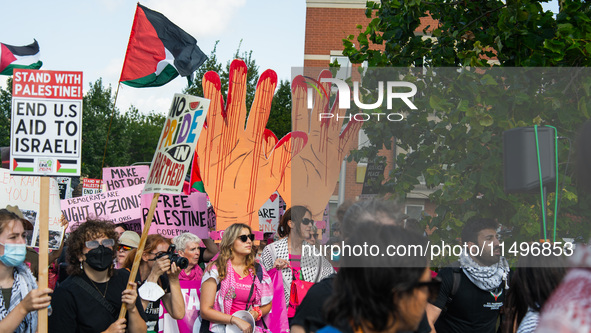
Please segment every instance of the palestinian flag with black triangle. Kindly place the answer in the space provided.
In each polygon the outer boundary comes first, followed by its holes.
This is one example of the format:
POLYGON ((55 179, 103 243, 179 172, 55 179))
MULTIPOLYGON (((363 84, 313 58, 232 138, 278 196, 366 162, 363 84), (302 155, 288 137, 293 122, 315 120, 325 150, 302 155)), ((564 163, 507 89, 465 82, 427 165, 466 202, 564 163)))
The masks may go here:
POLYGON ((0 43, 0 75, 12 75, 15 68, 30 69, 38 69, 42 66, 42 62, 40 60, 40 56, 39 45, 35 39, 33 44, 25 46, 16 46, 0 43))
POLYGON ((193 73, 208 58, 197 45, 196 39, 174 24, 160 13, 149 9, 138 3, 121 75, 120 82, 133 87, 155 87, 164 85, 179 75, 191 77, 193 73))

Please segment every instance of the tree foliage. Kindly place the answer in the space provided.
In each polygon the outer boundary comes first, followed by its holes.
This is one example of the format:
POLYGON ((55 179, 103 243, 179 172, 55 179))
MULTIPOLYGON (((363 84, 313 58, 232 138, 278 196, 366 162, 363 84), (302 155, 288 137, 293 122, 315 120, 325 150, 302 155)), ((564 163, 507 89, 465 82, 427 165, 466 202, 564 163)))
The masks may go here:
MULTIPOLYGON (((367 16, 373 18, 370 24, 356 36, 350 36, 344 40, 344 52, 354 64, 366 61, 370 67, 418 67, 422 70, 404 78, 416 84, 420 95, 415 99, 418 109, 407 112, 402 122, 368 122, 363 126, 374 146, 352 154, 355 159, 376 155, 377 147, 388 146, 394 137, 401 151, 384 187, 385 192, 407 194, 419 185, 419 177, 424 177, 426 185, 435 191, 429 197, 437 206, 435 217, 426 217, 423 223, 440 228, 432 237, 436 239, 454 240, 458 236, 464 222, 474 216, 491 216, 513 230, 511 240, 531 241, 540 239, 541 200, 539 194, 506 194, 503 189, 503 132, 516 127, 551 125, 556 127, 560 136, 574 141, 578 128, 589 116, 587 106, 591 100, 589 71, 578 67, 591 65, 591 34, 590 3, 575 1, 561 1, 561 10, 557 15, 543 10, 539 1, 457 1, 453 0, 411 1, 391 0, 368 4, 367 16), (426 27, 422 34, 414 32, 429 14, 439 23, 426 27), (553 70, 517 68, 534 66, 570 67, 553 70), (456 67, 473 68, 459 72, 456 67), (442 67, 453 67, 451 71, 444 72, 442 67), (491 66, 505 69, 491 71, 491 66)), ((586 238, 589 232, 588 219, 591 214, 586 200, 580 200, 573 171, 570 141, 558 140, 559 188, 558 237, 586 238)), ((549 221, 554 217, 554 192, 548 195, 549 221)))

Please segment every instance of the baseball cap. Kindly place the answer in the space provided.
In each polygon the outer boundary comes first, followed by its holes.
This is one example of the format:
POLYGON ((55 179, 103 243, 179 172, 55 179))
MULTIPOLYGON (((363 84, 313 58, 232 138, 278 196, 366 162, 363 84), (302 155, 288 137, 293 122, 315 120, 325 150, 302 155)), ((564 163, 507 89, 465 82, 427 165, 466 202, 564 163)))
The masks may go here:
POLYGON ((119 238, 118 243, 122 245, 125 245, 136 248, 139 246, 140 238, 140 237, 136 232, 132 231, 124 231, 119 238))

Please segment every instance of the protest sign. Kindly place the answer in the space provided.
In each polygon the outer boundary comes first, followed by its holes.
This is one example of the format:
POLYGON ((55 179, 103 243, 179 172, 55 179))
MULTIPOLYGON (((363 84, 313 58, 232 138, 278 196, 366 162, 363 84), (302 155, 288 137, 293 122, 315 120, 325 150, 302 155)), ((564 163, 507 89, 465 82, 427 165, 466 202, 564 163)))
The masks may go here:
POLYGON ((82 195, 84 196, 87 195, 96 194, 101 192, 101 180, 99 179, 84 178, 83 181, 82 195))
POLYGON ((259 217, 259 227, 261 231, 266 232, 271 232, 276 233, 278 226, 280 217, 279 213, 280 203, 278 192, 274 192, 264 205, 260 208, 258 213, 259 217))
MULTIPOLYGON (((0 201, 3 209, 7 205, 18 206, 24 217, 28 219, 34 226, 33 232, 27 236, 27 244, 34 247, 38 247, 40 199, 41 198, 40 177, 34 176, 11 176, 8 169, 0 169, 0 201)), ((58 185, 56 179, 51 179, 49 185, 49 235, 50 233, 49 247, 53 249, 59 248, 63 235, 63 229, 60 224, 60 219, 61 215, 58 185)))
POLYGON ((108 168, 103 168, 103 184, 108 192, 113 190, 136 185, 144 184, 148 175, 149 169, 149 165, 139 165, 137 166, 116 167, 108 168))
MULTIPOLYGON (((176 195, 170 195, 162 194, 159 196, 153 219, 149 229, 149 234, 159 234, 168 238, 172 238, 186 232, 190 232, 201 238, 208 238, 208 213, 205 193, 194 192, 189 195, 180 194, 176 195)), ((141 200, 142 204, 142 220, 146 218, 148 214, 152 197, 151 195, 143 195, 141 200)))
POLYGON ((209 100, 189 95, 175 94, 166 122, 161 134, 151 165, 148 177, 145 184, 144 193, 165 193, 178 194, 182 191, 184 180, 193 158, 197 141, 203 127, 209 105, 209 100))
POLYGON ((168 313, 162 304, 160 305, 159 332, 166 333, 189 333, 198 332, 201 325, 200 310, 200 292, 201 280, 187 281, 180 281, 181 290, 185 303, 185 315, 183 319, 179 320, 173 319, 168 313))
POLYGON ((136 186, 105 192, 68 199, 61 201, 61 209, 63 214, 69 223, 68 231, 73 224, 85 222, 88 218, 96 218, 111 221, 116 224, 123 223, 131 230, 141 233, 141 192, 144 185, 136 185, 136 186))
POLYGON ((50 71, 15 69, 13 76, 12 110, 11 129, 11 161, 10 166, 11 174, 28 175, 79 176, 81 164, 81 145, 82 109, 82 72, 50 71))
POLYGON ((58 185, 59 191, 59 195, 61 200, 72 197, 71 178, 69 177, 56 177, 56 178, 58 185))

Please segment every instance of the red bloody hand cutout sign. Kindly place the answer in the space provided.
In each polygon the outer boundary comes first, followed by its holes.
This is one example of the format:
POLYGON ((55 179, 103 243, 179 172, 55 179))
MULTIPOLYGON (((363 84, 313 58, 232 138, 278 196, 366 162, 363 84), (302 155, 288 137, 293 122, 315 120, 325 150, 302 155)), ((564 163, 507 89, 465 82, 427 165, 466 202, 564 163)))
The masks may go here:
POLYGON ((277 142, 273 135, 265 129, 269 115, 273 96, 277 83, 277 77, 274 71, 268 70, 260 75, 254 99, 245 128, 247 69, 243 60, 234 60, 230 67, 227 105, 224 105, 221 89, 221 82, 217 73, 209 72, 204 75, 203 81, 204 97, 211 101, 206 121, 207 127, 203 129, 198 144, 199 166, 204 186, 216 213, 217 230, 224 230, 230 225, 237 222, 249 224, 254 231, 258 231, 258 210, 278 187, 283 176, 284 170, 290 159, 306 145, 307 135, 302 132, 291 132, 277 142))
POLYGON ((341 132, 346 110, 337 108, 337 102, 330 107, 329 97, 331 89, 330 83, 320 83, 321 78, 332 78, 331 72, 325 70, 321 72, 317 81, 298 76, 292 81, 292 130, 301 131, 308 134, 308 143, 298 155, 293 157, 285 172, 285 176, 278 190, 288 207, 296 205, 303 205, 310 209, 315 220, 322 220, 323 213, 334 191, 339 175, 340 167, 343 160, 355 146, 357 135, 363 123, 352 119, 341 132), (313 81, 316 89, 311 89, 314 95, 313 110, 308 109, 308 92, 309 84, 313 81), (334 117, 320 117, 321 112, 325 115, 329 113, 334 117))

